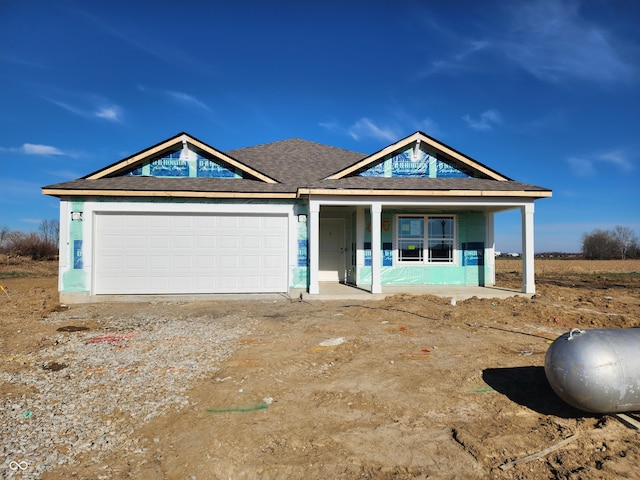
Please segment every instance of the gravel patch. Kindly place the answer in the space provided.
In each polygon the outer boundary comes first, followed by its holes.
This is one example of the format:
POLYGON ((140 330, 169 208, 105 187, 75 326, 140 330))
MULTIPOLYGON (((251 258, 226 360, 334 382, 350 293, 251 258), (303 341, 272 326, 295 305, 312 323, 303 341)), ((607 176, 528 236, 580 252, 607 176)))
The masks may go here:
MULTIPOLYGON (((182 318, 175 319, 156 313, 137 313, 127 318, 109 318, 101 321, 101 330, 68 329, 56 335, 51 347, 35 352, 23 360, 31 367, 18 373, 0 372, 1 381, 24 386, 32 392, 13 399, 0 399, 0 436, 5 463, 0 466, 0 476, 7 478, 36 479, 45 471, 64 464, 76 464, 79 455, 89 452, 96 461, 109 451, 117 449, 125 454, 142 450, 132 434, 138 427, 170 409, 180 410, 189 404, 188 392, 193 382, 216 371, 217 365, 234 351, 239 336, 248 332, 252 325, 251 321, 239 316, 182 318)), ((45 322, 69 322, 71 311, 52 314, 45 322)))

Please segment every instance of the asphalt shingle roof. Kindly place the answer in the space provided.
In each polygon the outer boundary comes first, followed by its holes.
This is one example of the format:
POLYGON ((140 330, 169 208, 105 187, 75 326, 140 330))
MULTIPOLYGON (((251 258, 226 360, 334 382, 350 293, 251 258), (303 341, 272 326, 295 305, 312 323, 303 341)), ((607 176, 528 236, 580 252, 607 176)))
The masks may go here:
POLYGON ((335 180, 326 180, 327 177, 364 159, 368 155, 295 138, 287 140, 228 151, 226 154, 253 169, 263 173, 280 183, 266 183, 261 180, 221 178, 169 178, 134 176, 114 176, 95 179, 83 178, 44 187, 45 193, 55 194, 46 191, 87 192, 109 191, 122 192, 123 195, 148 192, 188 192, 245 194, 295 194, 300 189, 406 191, 442 191, 461 190, 509 192, 549 192, 547 188, 511 181, 503 181, 481 178, 393 178, 349 176, 335 180))
POLYGON ((286 140, 239 149, 225 152, 231 156, 257 170, 261 171, 280 182, 298 186, 323 179, 335 172, 359 161, 366 157, 365 154, 295 138, 286 140))

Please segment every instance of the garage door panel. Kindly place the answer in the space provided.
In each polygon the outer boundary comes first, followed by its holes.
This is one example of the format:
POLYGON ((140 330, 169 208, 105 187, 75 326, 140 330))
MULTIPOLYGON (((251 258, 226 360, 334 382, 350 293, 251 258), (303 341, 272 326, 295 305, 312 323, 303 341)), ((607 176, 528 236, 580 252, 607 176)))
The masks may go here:
POLYGON ((244 217, 239 219, 239 224, 240 228, 254 230, 261 228, 261 223, 264 223, 262 217, 244 217))
POLYGON ((218 248, 223 249, 228 249, 237 250, 239 246, 240 242, 240 238, 237 236, 225 235, 221 235, 218 239, 218 248))
POLYGON ((94 256, 95 294, 128 294, 219 293, 283 292, 287 290, 287 260, 288 224, 286 216, 189 214, 97 214, 96 221, 95 251, 94 256))
MULTIPOLYGON (((153 215, 144 218, 145 223, 148 228, 160 228, 165 229, 170 227, 170 217, 161 215, 153 215)), ((132 216, 128 216, 127 219, 126 226, 135 228, 140 226, 137 222, 140 220, 136 214, 132 216)))
POLYGON ((193 217, 193 225, 198 228, 203 228, 209 230, 215 226, 215 222, 216 218, 215 216, 207 215, 202 215, 193 217))
POLYGON ((283 248, 286 240, 279 236, 271 235, 263 236, 265 248, 270 249, 279 250, 283 248))
POLYGON ((243 249, 260 249, 262 242, 262 237, 257 235, 249 235, 242 237, 241 241, 243 249))
MULTIPOLYGON (((262 257, 258 256, 245 255, 240 259, 242 268, 247 269, 256 270, 260 270, 262 257)), ((252 272, 255 273, 257 272, 252 272)))
POLYGON ((241 279, 242 288, 245 289, 249 289, 249 290, 257 288, 261 285, 262 281, 262 278, 258 276, 246 276, 241 279))
POLYGON ((264 281, 267 286, 275 287, 276 286, 282 281, 282 279, 280 275, 265 275, 264 277, 264 281))
POLYGON ((286 217, 279 217, 273 216, 275 217, 265 217, 262 223, 262 228, 268 230, 279 230, 283 228, 286 221, 286 217))
POLYGON ((263 257, 263 266, 265 269, 280 270, 285 266, 284 262, 284 258, 281 256, 271 255, 267 255, 263 257))
POLYGON ((152 248, 160 248, 165 249, 169 247, 169 238, 165 236, 153 235, 152 234, 149 238, 149 247, 152 248))
POLYGON ((239 265, 239 258, 236 256, 227 255, 229 256, 221 256, 218 260, 218 264, 220 271, 226 269, 228 270, 237 269, 239 265))
POLYGON ((234 216, 223 215, 216 218, 216 227, 223 229, 229 229, 235 231, 238 229, 238 218, 234 216))
POLYGON ((206 249, 215 248, 216 246, 216 237, 213 235, 207 235, 201 234, 196 236, 196 248, 206 249))
MULTIPOLYGON (((208 256, 204 255, 198 257, 197 262, 193 266, 194 269, 208 271, 208 272, 212 271, 215 267, 216 263, 216 256, 208 256)), ((202 277, 202 273, 197 276, 202 277)))
POLYGON ((148 258, 148 268, 152 270, 161 270, 163 271, 171 269, 170 261, 170 257, 163 255, 150 255, 148 258))
POLYGON ((191 270, 193 267, 193 257, 189 256, 173 256, 173 267, 178 270, 191 270))
POLYGON ((191 249, 193 246, 193 236, 181 235, 179 236, 175 236, 174 239, 174 245, 173 245, 175 249, 191 249))
MULTIPOLYGON (((125 267, 123 267, 127 270, 136 271, 134 270, 142 271, 146 268, 147 260, 144 256, 136 255, 134 256, 127 256, 124 263, 125 267)), ((122 268, 120 265, 118 268, 122 268)))

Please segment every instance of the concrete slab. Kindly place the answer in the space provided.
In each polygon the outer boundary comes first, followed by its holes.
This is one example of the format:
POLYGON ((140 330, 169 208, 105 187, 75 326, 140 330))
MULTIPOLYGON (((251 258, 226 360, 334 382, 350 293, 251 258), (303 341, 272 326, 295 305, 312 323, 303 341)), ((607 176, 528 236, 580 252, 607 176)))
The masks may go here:
POLYGON ((310 295, 305 289, 292 290, 288 293, 254 294, 194 294, 172 295, 104 295, 90 296, 86 294, 81 296, 60 296, 61 303, 68 304, 114 302, 148 302, 152 303, 169 302, 220 301, 234 300, 249 301, 270 301, 287 300, 291 301, 302 300, 307 301, 350 300, 373 301, 382 300, 389 296, 402 294, 413 295, 432 295, 461 301, 472 297, 483 298, 506 298, 516 296, 531 298, 533 294, 527 294, 520 291, 496 287, 462 286, 430 285, 406 286, 383 286, 381 294, 371 294, 369 290, 333 282, 320 282, 320 294, 310 295))
POLYGON ((369 290, 333 282, 320 282, 320 293, 316 295, 310 295, 306 291, 300 290, 291 292, 290 296, 295 299, 300 297, 300 293, 303 300, 340 300, 347 299, 370 300, 381 300, 389 296, 402 294, 413 295, 432 295, 445 298, 450 298, 459 301, 474 297, 481 298, 507 298, 517 296, 531 298, 533 294, 528 294, 521 291, 497 287, 465 286, 431 285, 403 286, 382 286, 382 294, 371 294, 369 290))

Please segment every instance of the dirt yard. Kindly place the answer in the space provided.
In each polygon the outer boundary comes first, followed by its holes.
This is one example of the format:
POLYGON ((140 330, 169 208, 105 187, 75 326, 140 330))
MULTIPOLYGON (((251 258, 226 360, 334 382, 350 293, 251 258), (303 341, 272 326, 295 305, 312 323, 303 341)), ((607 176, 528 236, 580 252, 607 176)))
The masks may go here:
MULTIPOLYGON (((640 433, 622 424, 615 416, 587 414, 567 406, 550 390, 543 371, 545 353, 551 341, 571 328, 630 327, 640 325, 640 261, 536 260, 537 295, 533 298, 471 299, 452 305, 448 299, 429 296, 394 296, 382 301, 294 301, 290 300, 78 305, 67 308, 58 304, 56 265, 0 258, 0 364, 2 405, 18 405, 17 409, 0 411, 3 423, 20 414, 19 431, 2 431, 3 457, 0 472, 5 478, 78 479, 483 479, 589 479, 640 478, 640 433), (204 374, 189 386, 187 400, 179 407, 166 408, 148 422, 141 418, 103 418, 103 404, 92 405, 58 435, 83 427, 83 418, 90 416, 115 430, 129 427, 124 439, 108 443, 92 442, 81 451, 67 451, 52 465, 7 448, 19 434, 24 446, 31 441, 29 426, 45 413, 29 406, 42 393, 14 379, 32 377, 53 387, 70 382, 63 360, 45 365, 36 360, 50 356, 58 344, 74 337, 80 346, 104 338, 126 339, 113 323, 142 318, 148 312, 161 313, 164 321, 195 325, 199 322, 219 322, 221 329, 239 325, 247 330, 229 344, 229 353, 223 360, 197 361, 204 374)), ((520 283, 518 260, 497 261, 499 286, 517 287, 520 283)), ((100 346, 116 360, 126 344, 114 342, 100 346)), ((124 389, 137 370, 111 372, 124 389)), ((64 360, 66 364, 87 362, 70 351, 64 360)), ((186 343, 173 342, 171 351, 177 356, 186 343)), ((79 394, 69 389, 69 403, 79 394)))

